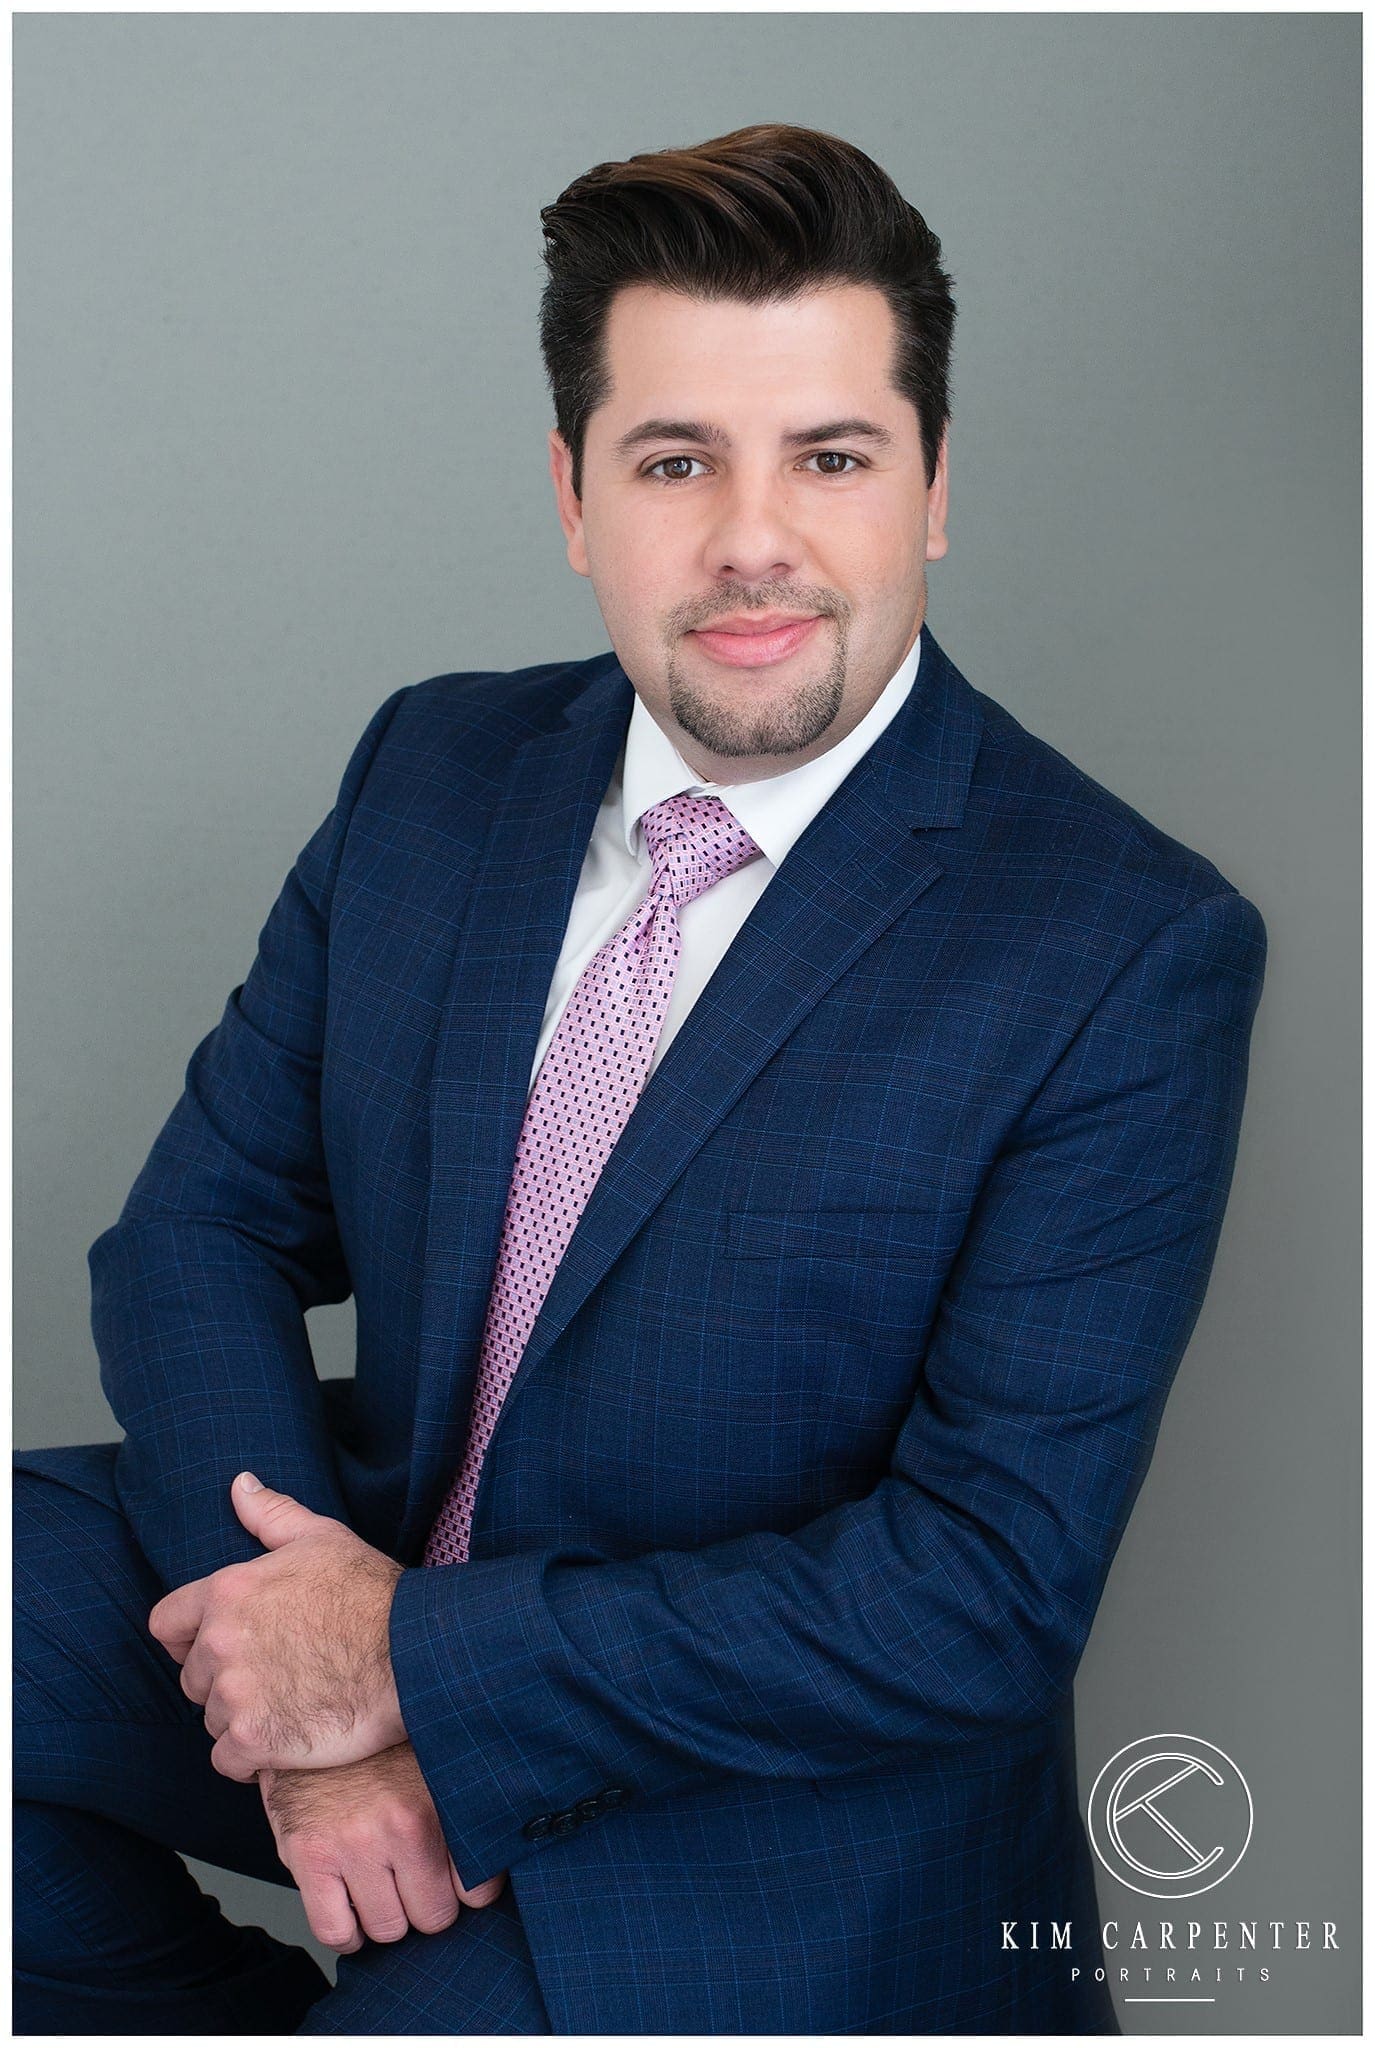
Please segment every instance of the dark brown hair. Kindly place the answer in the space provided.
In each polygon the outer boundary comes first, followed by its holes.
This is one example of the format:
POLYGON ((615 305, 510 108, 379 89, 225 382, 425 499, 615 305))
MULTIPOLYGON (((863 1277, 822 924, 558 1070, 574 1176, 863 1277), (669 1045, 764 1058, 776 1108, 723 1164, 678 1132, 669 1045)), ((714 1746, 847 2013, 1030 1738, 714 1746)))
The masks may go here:
POLYGON ((664 149, 586 170, 542 214, 548 276, 540 306, 540 341, 559 431, 572 454, 572 489, 580 498, 587 418, 610 394, 603 339, 612 296, 623 286, 641 282, 707 299, 731 298, 753 303, 780 300, 822 283, 866 283, 882 290, 897 322, 898 341, 892 381, 918 412, 928 486, 933 481, 941 437, 949 417, 949 365, 955 306, 938 239, 885 172, 857 147, 828 133, 785 124, 756 124, 690 147, 664 149))

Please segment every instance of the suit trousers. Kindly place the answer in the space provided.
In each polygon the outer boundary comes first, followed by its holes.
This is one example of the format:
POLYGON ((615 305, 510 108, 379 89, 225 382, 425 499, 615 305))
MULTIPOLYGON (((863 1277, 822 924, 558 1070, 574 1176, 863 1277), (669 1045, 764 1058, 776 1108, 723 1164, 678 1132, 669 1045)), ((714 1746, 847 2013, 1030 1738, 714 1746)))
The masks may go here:
POLYGON ((370 1941, 340 1961, 334 1988, 306 1951, 230 1923, 196 1883, 176 1853, 289 1886, 256 1785, 229 1781, 214 1770, 200 1709, 180 1691, 178 1667, 146 1629, 147 1615, 166 1590, 135 1543, 113 1488, 114 1444, 20 1452, 15 1459, 14 1787, 15 1799, 15 2033, 548 2033, 552 2031, 510 1885, 486 1908, 464 1908, 450 1929, 383 1944, 370 1941))

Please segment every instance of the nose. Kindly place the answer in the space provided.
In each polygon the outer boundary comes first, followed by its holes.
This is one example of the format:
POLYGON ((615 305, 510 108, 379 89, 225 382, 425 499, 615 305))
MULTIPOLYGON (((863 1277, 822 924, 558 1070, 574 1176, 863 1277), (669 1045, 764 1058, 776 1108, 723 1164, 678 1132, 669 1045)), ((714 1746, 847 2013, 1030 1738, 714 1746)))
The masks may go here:
POLYGON ((787 490, 776 476, 754 478, 738 473, 716 496, 705 544, 704 568, 710 576, 748 582, 785 580, 796 576, 805 562, 805 548, 794 523, 787 490))

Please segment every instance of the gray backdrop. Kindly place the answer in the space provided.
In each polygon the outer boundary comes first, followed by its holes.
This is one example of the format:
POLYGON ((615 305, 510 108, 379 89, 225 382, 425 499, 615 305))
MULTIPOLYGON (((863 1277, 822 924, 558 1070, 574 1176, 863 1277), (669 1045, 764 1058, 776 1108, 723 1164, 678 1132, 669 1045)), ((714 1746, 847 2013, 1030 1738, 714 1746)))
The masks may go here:
MULTIPOLYGON (((1272 942, 1233 1196, 1211 1287, 1078 1680, 1081 1792, 1120 1745, 1162 1730, 1199 1734, 1236 1758, 1256 1800, 1252 1848, 1217 1891, 1172 1909, 1098 1878, 1104 1916, 1197 1918, 1338 1920, 1340 1953, 1279 1953, 1210 2006, 1122 2006, 1128 2032, 1348 2032, 1357 2029, 1358 1579, 1359 16, 1345 15, 26 15, 15 18, 16 1441, 114 1439, 87 1327, 86 1248, 113 1219, 299 848, 328 808, 351 745, 385 694, 434 672, 588 656, 608 646, 589 586, 568 571, 545 468, 548 400, 536 343, 541 208, 590 163, 778 118, 834 130, 874 154, 942 236, 957 295, 950 556, 932 570, 931 624, 971 681, 1174 835, 1206 853, 1264 912, 1272 942)), ((295 1896, 198 1870, 240 1918, 300 1930, 295 1896)), ((349 1312, 311 1318, 323 1370, 349 1369, 349 1312)))

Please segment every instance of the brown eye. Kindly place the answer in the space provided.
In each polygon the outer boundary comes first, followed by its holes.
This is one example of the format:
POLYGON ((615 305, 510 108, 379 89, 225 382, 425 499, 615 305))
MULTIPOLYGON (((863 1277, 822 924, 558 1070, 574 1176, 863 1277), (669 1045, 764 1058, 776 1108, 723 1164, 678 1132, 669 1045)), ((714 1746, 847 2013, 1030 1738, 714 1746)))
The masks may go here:
MULTIPOLYGON (((698 459, 681 455, 673 457, 663 458, 651 465, 645 473, 648 476, 654 476, 655 472, 677 464, 692 465, 698 459)), ((687 475, 655 477, 657 481, 672 483, 691 480, 687 475)))

